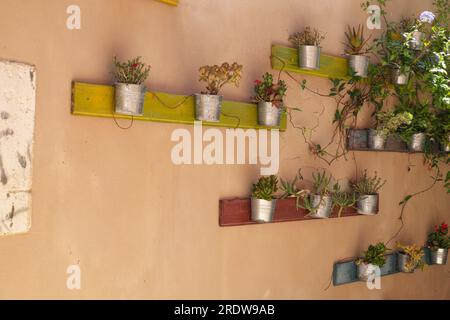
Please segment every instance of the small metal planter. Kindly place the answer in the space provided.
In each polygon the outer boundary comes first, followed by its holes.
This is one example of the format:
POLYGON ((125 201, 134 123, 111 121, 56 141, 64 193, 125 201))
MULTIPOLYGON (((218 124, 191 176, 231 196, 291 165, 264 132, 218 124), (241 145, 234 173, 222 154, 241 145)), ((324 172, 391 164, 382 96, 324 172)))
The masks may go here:
POLYGON ((375 150, 384 150, 385 148, 386 142, 386 138, 373 129, 369 129, 368 140, 368 148, 375 150))
POLYGON ((405 273, 413 273, 415 270, 418 264, 417 262, 415 266, 414 265, 411 269, 407 267, 407 263, 408 264, 410 260, 410 256, 405 253, 401 252, 397 252, 397 262, 398 270, 405 273))
POLYGON ((408 83, 410 74, 409 72, 404 73, 403 74, 399 68, 394 68, 393 70, 392 68, 391 80, 393 84, 398 85, 405 85, 408 83))
POLYGON ((303 69, 316 70, 320 68, 320 61, 321 49, 319 46, 301 45, 299 47, 299 68, 303 69))
POLYGON ((276 207, 276 199, 269 201, 261 199, 253 198, 251 200, 251 220, 260 223, 265 223, 273 221, 274 216, 276 207))
POLYGON ((315 211, 310 213, 310 216, 314 218, 325 219, 330 217, 332 209, 332 197, 330 196, 315 195, 311 195, 310 198, 312 206, 315 208, 315 211))
POLYGON ((423 133, 416 133, 418 134, 413 134, 408 144, 408 147, 409 151, 418 152, 423 152, 425 147, 426 137, 427 136, 423 133))
POLYGON ((220 122, 221 108, 223 97, 219 95, 195 94, 195 101, 196 105, 195 110, 195 116, 196 120, 202 121, 213 122, 220 122))
POLYGON ((270 102, 269 102, 262 101, 258 102, 258 124, 262 126, 275 127, 279 126, 280 125, 281 113, 282 109, 281 107, 279 108, 274 105, 274 103, 270 102))
POLYGON ((368 74, 368 69, 370 60, 369 57, 362 55, 350 55, 348 58, 348 62, 349 70, 351 70, 356 73, 354 74, 357 76, 361 77, 366 78, 368 74))
POLYGON ((377 214, 378 210, 378 201, 379 197, 377 193, 373 195, 359 195, 359 196, 357 200, 357 210, 358 214, 365 215, 373 215, 377 214))
POLYGON ((440 148, 442 152, 450 152, 450 136, 449 136, 447 141, 441 142, 440 144, 440 148))
POLYGON ((376 272, 376 268, 378 267, 372 264, 361 263, 357 265, 357 271, 358 279, 362 281, 366 281, 371 277, 375 276, 376 272))
POLYGON ((142 116, 143 112, 143 108, 145 97, 146 89, 145 85, 130 84, 122 83, 115 83, 115 113, 118 114, 136 116, 142 116))
POLYGON ((421 50, 423 47, 423 39, 425 38, 425 34, 422 32, 415 30, 412 34, 412 40, 410 44, 410 48, 414 50, 421 50))
POLYGON ((447 262, 448 253, 448 249, 443 249, 441 248, 434 250, 431 248, 430 249, 430 254, 431 262, 432 264, 441 265, 445 265, 447 262))

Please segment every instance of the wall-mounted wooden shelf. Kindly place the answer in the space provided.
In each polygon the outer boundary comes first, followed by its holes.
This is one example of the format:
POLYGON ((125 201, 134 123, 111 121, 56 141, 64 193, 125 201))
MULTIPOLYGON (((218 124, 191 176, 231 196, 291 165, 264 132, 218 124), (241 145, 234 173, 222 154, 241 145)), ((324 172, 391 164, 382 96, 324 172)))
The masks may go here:
POLYGON ((320 65, 320 70, 312 70, 300 69, 298 65, 298 49, 277 45, 273 45, 272 48, 271 58, 272 68, 276 70, 281 70, 327 78, 345 79, 349 79, 348 72, 348 64, 347 59, 340 57, 333 56, 325 54, 321 54, 320 65))
MULTIPOLYGON (((178 95, 156 92, 157 93, 148 92, 145 97, 144 110, 144 116, 134 117, 134 120, 187 124, 194 124, 195 120, 194 116, 195 112, 195 108, 194 97, 189 97, 178 95), (160 101, 169 106, 177 106, 182 100, 186 101, 174 110, 163 105, 160 101)), ((114 117, 122 119, 131 119, 131 116, 121 115, 114 115, 114 86, 88 84, 86 83, 74 82, 72 90, 72 115, 78 115, 110 118, 114 117)), ((265 127, 257 125, 257 107, 255 104, 224 101, 222 107, 222 112, 221 121, 217 123, 207 122, 203 122, 203 125, 208 126, 235 128, 239 124, 239 128, 265 129, 265 127)), ((281 125, 278 129, 282 131, 286 131, 286 113, 282 115, 281 125)))
MULTIPOLYGON (((251 199, 231 199, 229 200, 219 200, 219 225, 223 227, 231 226, 250 225, 259 224, 251 220, 251 199)), ((295 198, 289 198, 287 199, 279 199, 277 202, 275 216, 272 223, 283 222, 309 220, 319 220, 308 216, 308 211, 304 209, 300 208, 297 211, 295 198)), ((341 214, 341 218, 349 217, 364 216, 357 214, 356 209, 350 208, 341 214)), ((332 214, 331 218, 338 218, 337 211, 332 214)))
MULTIPOLYGON (((355 282, 360 281, 357 276, 357 270, 356 259, 348 260, 349 261, 335 263, 333 269, 333 285, 336 286, 355 282)), ((392 253, 387 255, 386 256, 386 263, 381 269, 381 276, 385 276, 398 273, 400 272, 397 265, 397 253, 392 253)), ((431 264, 429 248, 423 248, 424 252, 424 258, 425 263, 429 265, 431 264)))

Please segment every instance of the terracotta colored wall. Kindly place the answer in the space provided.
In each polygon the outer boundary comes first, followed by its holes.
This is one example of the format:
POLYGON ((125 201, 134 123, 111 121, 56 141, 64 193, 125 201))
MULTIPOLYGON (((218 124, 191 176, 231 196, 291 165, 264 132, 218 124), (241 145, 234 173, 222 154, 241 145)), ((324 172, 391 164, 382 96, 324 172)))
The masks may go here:
MULTIPOLYGON (((382 202, 379 216, 326 221, 293 222, 262 226, 218 228, 218 201, 220 197, 248 196, 250 184, 258 177, 259 169, 254 166, 173 166, 170 160, 170 134, 178 125, 151 123, 136 123, 131 130, 121 131, 108 119, 76 117, 70 115, 71 80, 80 80, 98 83, 110 83, 110 58, 115 54, 125 58, 140 55, 154 67, 147 83, 152 89, 189 94, 202 88, 196 79, 199 65, 236 60, 245 65, 245 74, 240 89, 226 88, 223 93, 230 99, 247 101, 252 91, 252 81, 270 68, 270 44, 275 43, 287 44, 287 36, 308 23, 328 32, 323 51, 333 54, 342 53, 343 30, 346 24, 364 23, 366 16, 359 8, 360 0, 181 0, 181 6, 175 8, 149 0, 1 0, 0 5, 0 57, 32 63, 37 66, 37 95, 32 229, 28 234, 0 239, 0 298, 259 298, 382 299, 409 298, 450 299, 449 266, 437 267, 410 275, 400 274, 382 279, 382 290, 368 291, 362 282, 323 291, 328 284, 334 260, 355 256, 370 243, 387 240, 399 227, 399 202, 405 194, 419 190, 429 184, 429 172, 423 167, 421 155, 358 153, 354 156, 359 167, 377 171, 389 181, 381 193, 382 202), (82 28, 79 32, 66 30, 66 7, 71 4, 80 4, 82 12, 82 28), (66 266, 78 263, 82 268, 82 291, 66 290, 66 266), (407 172, 408 163, 413 165, 411 172, 407 172)), ((430 227, 435 223, 450 219, 448 197, 439 185, 434 190, 416 198, 408 208, 405 219, 406 225, 398 240, 423 243, 430 227)), ((334 110, 332 102, 300 92, 293 81, 288 81, 290 88, 287 103, 305 110, 294 120, 299 124, 314 125, 314 113, 325 107, 316 136, 318 142, 327 140, 332 128, 330 124, 334 110)), ((291 178, 299 167, 326 166, 313 158, 298 133, 290 127, 281 137, 281 176, 291 178)), ((390 12, 395 17, 429 8, 431 1, 415 0, 393 0, 390 12)), ((347 161, 339 161, 330 167, 336 178, 351 178, 356 173, 352 153, 347 161)), ((330 87, 327 79, 307 78, 312 86, 325 91, 330 87)))

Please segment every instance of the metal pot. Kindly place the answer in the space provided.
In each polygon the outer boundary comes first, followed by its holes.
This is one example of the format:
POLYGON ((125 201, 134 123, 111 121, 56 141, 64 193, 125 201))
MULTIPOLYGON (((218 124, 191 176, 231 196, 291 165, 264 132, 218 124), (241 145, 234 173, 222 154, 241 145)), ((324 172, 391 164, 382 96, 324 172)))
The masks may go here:
POLYGON ((143 112, 143 108, 145 97, 146 89, 145 85, 130 84, 122 83, 115 83, 115 113, 118 114, 128 115, 135 116, 142 116, 143 112))
POLYGON ((415 133, 417 134, 413 134, 408 144, 408 147, 409 151, 418 152, 423 152, 425 147, 426 137, 427 136, 423 133, 415 133))
POLYGON ((275 103, 269 102, 261 101, 259 102, 258 103, 258 124, 262 126, 275 127, 280 126, 281 113, 282 109, 281 107, 278 107, 273 104, 275 103))
POLYGON ((375 271, 378 267, 372 264, 360 263, 361 264, 357 265, 357 271, 358 279, 362 281, 366 281, 370 278, 369 277, 376 275, 376 271, 375 271))
POLYGON ((392 71, 391 77, 392 79, 392 83, 396 85, 405 85, 408 83, 410 74, 409 72, 404 73, 403 74, 399 68, 393 68, 392 71))
MULTIPOLYGON (((369 57, 362 55, 349 55, 348 60, 349 72, 351 69, 354 73, 355 71, 356 76, 366 78, 368 74, 368 69, 370 60, 369 57)), ((351 76, 350 71, 349 73, 351 76)))
POLYGON ((299 67, 303 69, 316 70, 320 68, 320 62, 321 48, 318 46, 304 45, 300 45, 299 48, 299 67))
POLYGON ((357 202, 357 210, 358 214, 367 215, 373 215, 377 213, 378 211, 378 194, 373 194, 375 195, 359 195, 357 202))
POLYGON ((441 265, 445 265, 447 262, 448 253, 448 249, 444 249, 440 248, 435 250, 434 251, 431 247, 430 250, 431 264, 441 265))
POLYGON ((448 141, 442 142, 441 141, 440 147, 442 152, 450 152, 450 135, 447 140, 448 141))
POLYGON ((422 32, 415 30, 412 34, 412 40, 410 44, 410 48, 414 50, 421 50, 423 46, 423 39, 425 38, 425 34, 422 32))
POLYGON ((413 273, 416 268, 418 264, 418 261, 416 264, 412 269, 408 268, 407 265, 408 264, 410 260, 410 256, 408 254, 401 252, 397 252, 397 264, 399 271, 406 273, 413 273))
POLYGON ((368 140, 368 146, 370 149, 377 150, 384 150, 385 148, 386 142, 386 138, 373 129, 369 129, 368 140))
POLYGON ((219 95, 199 94, 195 94, 195 100, 196 106, 195 110, 196 116, 195 115, 196 120, 202 121, 213 122, 220 122, 221 108, 223 97, 219 95))
POLYGON ((261 199, 253 198, 251 200, 251 215, 252 221, 254 221, 260 223, 264 223, 273 221, 274 213, 275 215, 276 203, 276 199, 269 201, 261 199))
POLYGON ((311 204, 315 209, 315 211, 310 213, 310 216, 314 218, 318 218, 322 219, 329 218, 331 214, 332 208, 332 197, 330 196, 314 195, 310 195, 311 204))

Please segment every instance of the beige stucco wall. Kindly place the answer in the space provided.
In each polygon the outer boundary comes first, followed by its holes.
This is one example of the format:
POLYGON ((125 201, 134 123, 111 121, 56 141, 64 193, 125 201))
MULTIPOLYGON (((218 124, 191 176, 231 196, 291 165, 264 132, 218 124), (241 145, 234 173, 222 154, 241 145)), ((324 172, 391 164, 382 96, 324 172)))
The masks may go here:
MULTIPOLYGON (((250 184, 258 177, 259 169, 255 166, 173 166, 170 160, 170 134, 178 125, 138 122, 128 132, 118 129, 112 120, 71 116, 70 111, 71 80, 79 80, 96 83, 110 83, 110 58, 116 54, 124 58, 140 55, 153 66, 148 84, 150 88, 168 92, 189 94, 202 89, 197 80, 197 70, 200 65, 236 60, 245 65, 245 73, 240 89, 226 88, 223 93, 230 99, 247 101, 252 92, 252 81, 270 68, 270 44, 275 43, 287 44, 287 36, 308 23, 328 32, 323 45, 325 52, 339 55, 342 51, 343 31, 346 24, 364 23, 367 16, 359 9, 360 0, 182 0, 181 5, 176 8, 149 0, 1 0, 0 5, 0 57, 32 63, 37 66, 37 90, 32 227, 30 233, 0 239, 0 298, 224 298, 341 299, 450 298, 449 267, 436 267, 412 275, 400 274, 382 278, 382 290, 368 291, 362 282, 323 291, 328 284, 334 261, 356 255, 370 243, 387 240, 399 227, 399 202, 405 194, 419 190, 429 184, 429 172, 423 167, 421 155, 382 153, 354 153, 359 167, 377 171, 389 180, 381 193, 381 211, 379 216, 229 228, 218 228, 218 200, 223 197, 248 196, 250 184), (79 263, 82 273, 82 290, 70 292, 66 287, 66 266, 79 263), (66 7, 71 4, 80 4, 82 12, 82 29, 77 31, 66 30, 66 7), (413 165, 411 172, 407 172, 408 163, 413 165)), ((406 225, 398 240, 423 243, 431 226, 445 219, 450 221, 448 197, 440 184, 432 191, 418 197, 408 207, 405 219, 406 225)), ((313 113, 325 108, 317 134, 317 141, 326 141, 330 134, 333 103, 301 92, 294 82, 289 80, 288 104, 305 110, 295 119, 299 124, 310 125, 314 123, 313 113)), ((290 127, 281 137, 281 176, 291 178, 299 167, 326 166, 313 158, 298 133, 290 127)), ((391 15, 412 14, 430 7, 431 0, 392 0, 391 15)), ((330 168, 336 178, 351 178, 356 173, 352 153, 347 161, 339 161, 330 168)), ((327 79, 309 78, 311 86, 323 90, 330 88, 327 79)))

